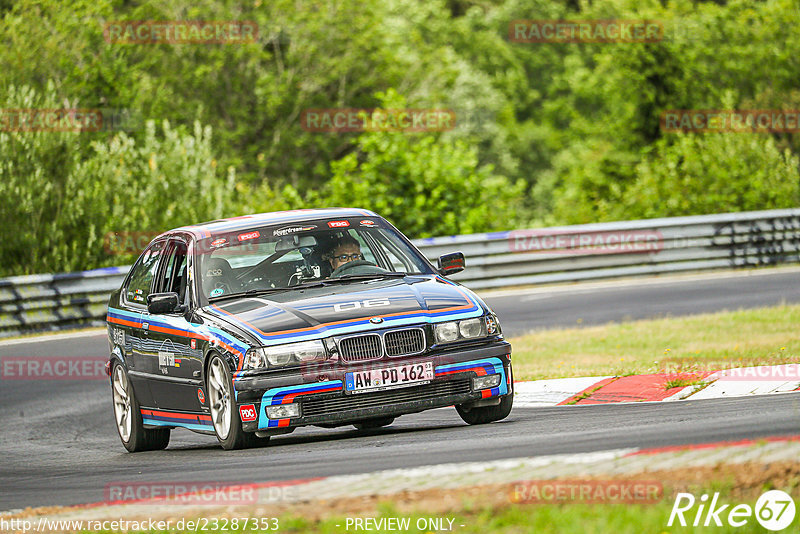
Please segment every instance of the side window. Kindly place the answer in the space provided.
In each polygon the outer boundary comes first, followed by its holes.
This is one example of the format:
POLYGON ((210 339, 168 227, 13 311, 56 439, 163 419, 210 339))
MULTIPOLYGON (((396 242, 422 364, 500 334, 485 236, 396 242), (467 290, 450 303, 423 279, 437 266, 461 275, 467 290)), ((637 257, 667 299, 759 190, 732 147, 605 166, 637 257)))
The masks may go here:
POLYGON ((166 264, 163 272, 163 276, 156 288, 156 292, 173 292, 178 293, 181 303, 185 294, 186 284, 187 249, 186 244, 178 240, 172 240, 167 253, 166 264))
POLYGON ((383 255, 391 262, 393 270, 399 272, 410 272, 419 271, 418 267, 413 264, 406 255, 403 254, 386 235, 382 229, 377 232, 371 234, 375 239, 377 245, 380 249, 383 255))
POLYGON ((387 249, 383 243, 379 243, 384 253, 389 259, 392 264, 393 270, 397 272, 407 272, 410 270, 408 265, 402 261, 399 257, 390 250, 387 249))
POLYGON ((164 248, 164 242, 160 241, 148 248, 142 256, 139 262, 135 265, 127 286, 125 290, 125 296, 128 301, 144 304, 146 303, 146 297, 150 294, 153 279, 156 273, 160 258, 164 248))

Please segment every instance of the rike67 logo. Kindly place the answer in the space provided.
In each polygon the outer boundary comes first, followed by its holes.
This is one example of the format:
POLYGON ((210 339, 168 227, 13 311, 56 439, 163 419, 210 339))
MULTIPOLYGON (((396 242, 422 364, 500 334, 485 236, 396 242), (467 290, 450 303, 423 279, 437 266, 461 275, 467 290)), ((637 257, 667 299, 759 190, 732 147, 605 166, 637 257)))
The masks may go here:
POLYGON ((746 504, 740 504, 733 506, 719 502, 719 493, 714 493, 710 501, 708 494, 704 494, 697 500, 693 494, 687 493, 678 493, 668 520, 667 526, 671 527, 676 520, 680 526, 717 526, 722 527, 725 523, 732 527, 742 527, 749 523, 753 518, 764 528, 771 531, 782 531, 791 525, 795 517, 796 510, 794 501, 790 495, 780 490, 770 490, 761 495, 757 501, 754 508, 746 504))

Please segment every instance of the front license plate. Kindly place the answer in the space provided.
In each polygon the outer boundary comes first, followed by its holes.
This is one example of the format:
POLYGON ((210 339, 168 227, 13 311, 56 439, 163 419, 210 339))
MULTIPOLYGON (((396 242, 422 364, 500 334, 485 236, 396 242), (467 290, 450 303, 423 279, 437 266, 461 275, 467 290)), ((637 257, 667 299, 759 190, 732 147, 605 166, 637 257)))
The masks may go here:
POLYGON ((350 393, 360 393, 370 391, 384 390, 430 382, 434 379, 433 362, 423 362, 387 368, 345 373, 345 390, 350 393))

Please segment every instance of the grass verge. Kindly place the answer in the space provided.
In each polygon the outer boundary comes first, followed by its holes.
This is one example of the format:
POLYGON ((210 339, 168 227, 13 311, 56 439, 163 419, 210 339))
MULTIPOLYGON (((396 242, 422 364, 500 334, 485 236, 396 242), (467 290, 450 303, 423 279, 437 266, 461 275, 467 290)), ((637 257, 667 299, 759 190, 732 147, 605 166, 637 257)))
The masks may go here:
POLYGON ((687 372, 759 365, 772 365, 800 362, 800 338, 795 334, 800 320, 800 305, 782 305, 774 307, 608 324, 599 326, 538 331, 510 339, 513 349, 514 374, 516 380, 533 380, 550 378, 613 375, 645 374, 664 372, 687 372))

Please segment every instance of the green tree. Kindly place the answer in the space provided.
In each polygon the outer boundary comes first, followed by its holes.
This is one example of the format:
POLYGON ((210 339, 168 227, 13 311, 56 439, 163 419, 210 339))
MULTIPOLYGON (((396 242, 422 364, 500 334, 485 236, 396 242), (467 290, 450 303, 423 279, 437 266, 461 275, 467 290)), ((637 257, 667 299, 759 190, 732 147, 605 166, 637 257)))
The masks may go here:
MULTIPOLYGON (((478 165, 477 150, 460 141, 442 141, 433 133, 417 134, 402 132, 365 132, 358 137, 357 150, 331 164, 332 177, 322 193, 323 198, 332 205, 355 206, 371 209, 388 218, 404 232, 414 237, 424 237, 514 228, 522 218, 519 208, 524 185, 522 181, 514 183, 495 173, 490 165, 478 165)), ((381 95, 387 109, 404 108, 402 99, 391 93, 381 95)))

